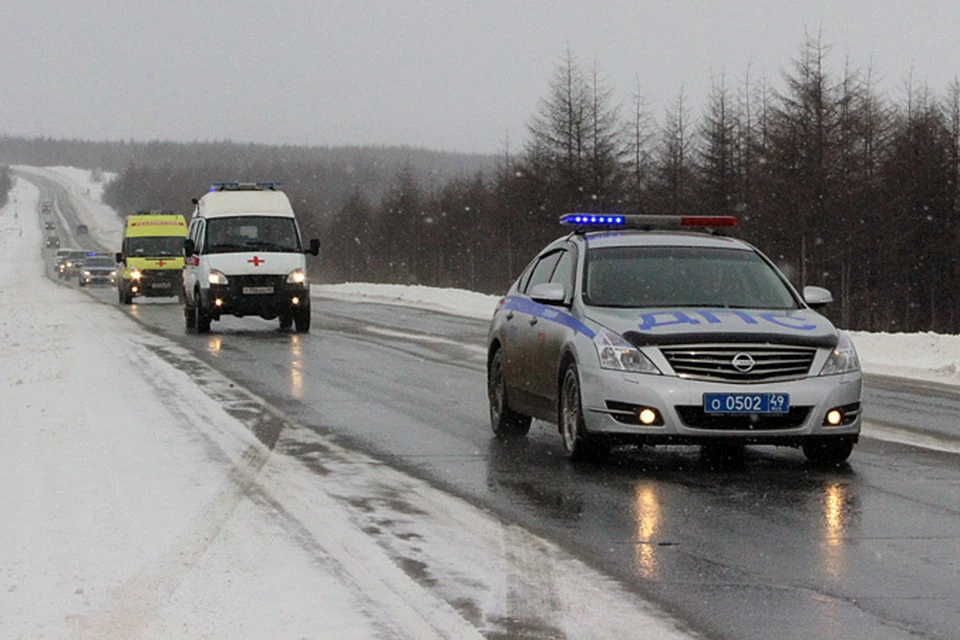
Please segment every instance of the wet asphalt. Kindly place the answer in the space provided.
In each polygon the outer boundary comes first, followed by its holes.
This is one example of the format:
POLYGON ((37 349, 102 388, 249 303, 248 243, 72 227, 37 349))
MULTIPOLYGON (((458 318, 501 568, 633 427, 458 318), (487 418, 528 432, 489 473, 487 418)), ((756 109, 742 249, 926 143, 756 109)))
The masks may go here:
MULTIPOLYGON (((307 336, 278 330, 276 321, 230 318, 215 323, 209 335, 186 334, 177 300, 149 300, 121 308, 113 288, 97 286, 90 294, 174 341, 269 402, 302 427, 319 431, 547 538, 688 623, 691 628, 709 638, 960 638, 960 467, 958 455, 863 438, 847 464, 827 469, 808 466, 799 450, 751 446, 743 459, 728 461, 704 457, 696 446, 616 450, 604 465, 573 465, 564 459, 555 426, 536 421, 527 439, 505 443, 494 438, 489 426, 485 387, 485 322, 411 308, 315 299, 312 331, 307 336)), ((865 421, 960 441, 960 395, 949 388, 877 377, 866 382, 865 421)))

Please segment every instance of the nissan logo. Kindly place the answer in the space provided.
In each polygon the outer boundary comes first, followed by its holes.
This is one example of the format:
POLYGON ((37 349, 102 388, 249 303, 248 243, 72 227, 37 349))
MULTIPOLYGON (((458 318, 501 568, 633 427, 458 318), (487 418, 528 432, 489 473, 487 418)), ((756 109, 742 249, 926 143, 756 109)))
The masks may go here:
POLYGON ((755 360, 749 353, 738 353, 733 357, 732 364, 735 369, 741 372, 746 373, 752 370, 755 365, 755 360))

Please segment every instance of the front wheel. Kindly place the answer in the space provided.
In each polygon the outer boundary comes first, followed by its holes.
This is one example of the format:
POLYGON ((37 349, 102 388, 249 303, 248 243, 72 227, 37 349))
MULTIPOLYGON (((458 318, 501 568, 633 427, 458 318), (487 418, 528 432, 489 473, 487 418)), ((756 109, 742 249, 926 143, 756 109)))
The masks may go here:
POLYGON ((572 362, 566 368, 562 379, 560 397, 558 405, 558 424, 566 456, 573 461, 602 461, 608 454, 611 447, 598 437, 587 433, 584 422, 578 368, 576 364, 572 362))
POLYGON ((851 454, 856 440, 849 436, 822 436, 809 438, 803 442, 802 447, 805 457, 812 463, 818 465, 833 465, 845 462, 851 454))
POLYGON ((194 307, 195 323, 196 332, 201 334, 210 332, 213 317, 204 310, 201 301, 197 299, 194 307))
MULTIPOLYGON (((293 314, 293 318, 295 325, 295 329, 297 333, 306 333, 310 331, 311 317, 311 309, 309 305, 296 309, 293 314)), ((281 326, 283 322, 281 318, 281 326)))

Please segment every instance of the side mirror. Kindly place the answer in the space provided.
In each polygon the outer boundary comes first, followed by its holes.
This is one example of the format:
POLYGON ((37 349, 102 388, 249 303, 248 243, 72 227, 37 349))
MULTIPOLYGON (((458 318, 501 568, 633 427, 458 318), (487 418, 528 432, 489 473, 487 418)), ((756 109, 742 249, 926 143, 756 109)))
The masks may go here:
POLYGON ((536 302, 549 305, 561 305, 565 302, 566 294, 564 287, 561 283, 542 283, 534 286, 529 296, 536 302))
POLYGON ((122 252, 117 252, 115 255, 115 259, 116 263, 121 263, 125 264, 125 260, 124 256, 122 252))
POLYGON ((319 254, 320 242, 318 238, 312 238, 309 243, 309 248, 306 253, 316 256, 319 254))
POLYGON ((803 296, 806 303, 813 308, 821 308, 833 302, 833 298, 831 292, 825 288, 814 286, 806 286, 803 290, 803 296))
POLYGON ((188 257, 194 255, 196 252, 196 245, 193 239, 188 238, 184 240, 184 255, 188 257))

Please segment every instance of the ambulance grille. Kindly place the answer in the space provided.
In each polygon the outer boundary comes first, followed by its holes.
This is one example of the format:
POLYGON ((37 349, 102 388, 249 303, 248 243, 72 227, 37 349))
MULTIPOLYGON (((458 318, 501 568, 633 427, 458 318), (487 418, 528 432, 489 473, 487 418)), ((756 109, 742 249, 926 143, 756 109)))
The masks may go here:
POLYGON ((816 353, 816 348, 801 346, 766 344, 698 344, 694 345, 673 345, 659 348, 677 375, 682 378, 739 383, 758 383, 799 379, 808 375, 816 353), (740 367, 734 366, 735 359, 740 367), (753 365, 748 367, 752 359, 753 365))

